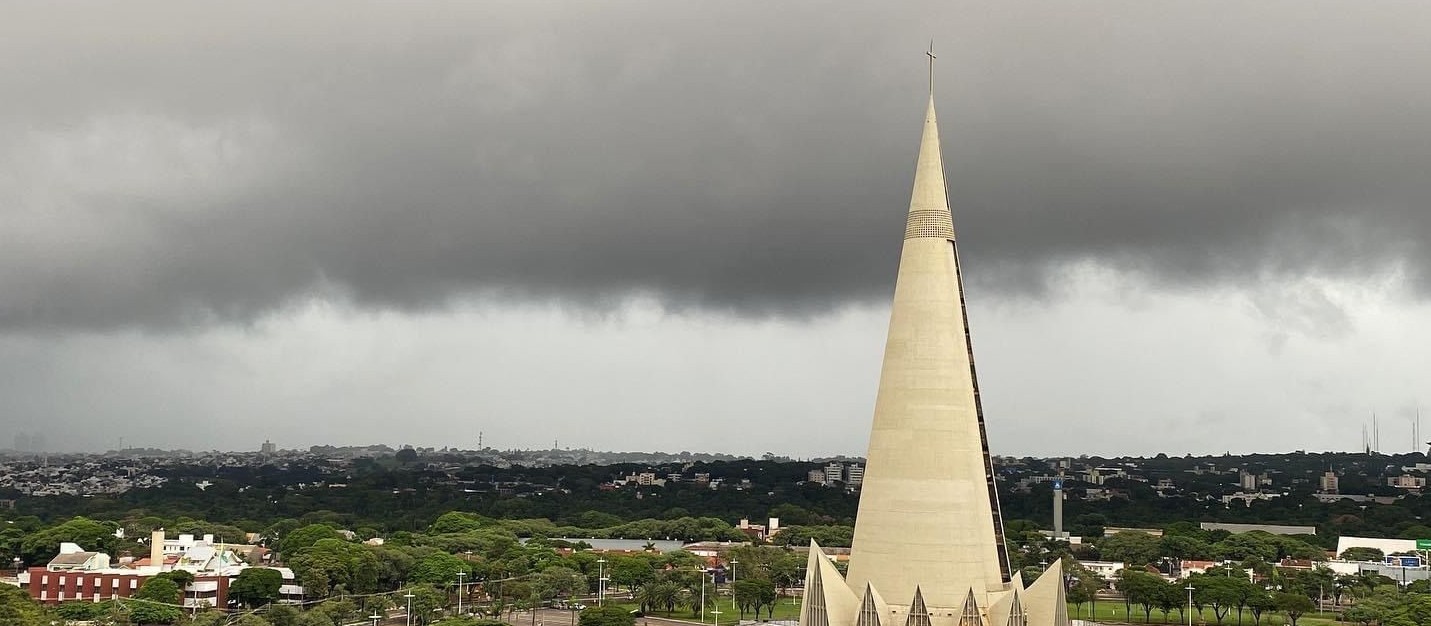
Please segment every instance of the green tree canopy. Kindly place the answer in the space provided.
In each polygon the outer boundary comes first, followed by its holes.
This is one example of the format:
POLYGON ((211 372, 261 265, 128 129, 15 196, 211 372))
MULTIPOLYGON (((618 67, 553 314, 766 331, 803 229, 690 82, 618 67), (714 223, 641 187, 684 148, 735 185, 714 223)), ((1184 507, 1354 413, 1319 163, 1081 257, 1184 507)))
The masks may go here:
POLYGON ((587 590, 587 578, 580 573, 570 568, 562 566, 554 566, 544 569, 533 581, 534 592, 540 599, 550 599, 558 597, 567 597, 587 590))
POLYGON ((1291 626, 1295 626, 1302 615, 1315 609, 1315 605, 1310 598, 1303 594, 1282 592, 1275 595, 1273 600, 1276 609, 1286 614, 1291 626))
POLYGON ((1379 549, 1370 547, 1352 547, 1342 552, 1341 557, 1343 560, 1354 561, 1383 562, 1385 555, 1383 551, 1379 549))
POLYGON ((111 552, 116 542, 115 532, 118 527, 112 523, 98 521, 83 517, 76 517, 65 522, 30 534, 21 543, 20 548, 21 558, 27 563, 34 565, 45 565, 58 554, 61 542, 75 543, 85 550, 103 552, 111 552))
POLYGON ((156 576, 146 580, 135 593, 130 602, 126 603, 130 616, 130 621, 137 624, 172 624, 180 620, 183 615, 179 605, 182 600, 181 588, 170 577, 156 576))
POLYGON ((343 538, 334 527, 324 524, 311 524, 287 533, 278 544, 278 551, 286 558, 291 558, 301 550, 315 545, 324 540, 342 540, 343 538))
POLYGON ((758 578, 749 578, 736 581, 733 586, 734 598, 742 620, 747 611, 754 613, 757 617, 763 608, 769 608, 772 612, 777 598, 775 586, 771 581, 758 578))
POLYGON ((133 597, 137 599, 170 604, 179 604, 182 599, 181 589, 173 579, 165 576, 155 576, 145 580, 133 597))
POLYGON ((652 581, 655 576, 654 560, 646 555, 618 555, 609 557, 605 571, 611 582, 616 585, 631 588, 637 587, 652 581))
POLYGON ((579 621, 580 626, 634 626, 635 617, 627 610, 616 606, 605 606, 603 607, 589 607, 580 612, 579 621))
POLYGON ((1120 562, 1137 567, 1149 564, 1157 560, 1161 551, 1161 539, 1150 534, 1139 532, 1128 531, 1110 535, 1098 540, 1096 544, 1103 559, 1120 562))
POLYGON ((0 624, 7 626, 49 626, 50 620, 44 609, 30 598, 26 592, 18 588, 5 584, 0 584, 0 624))
POLYGON ((229 596, 245 606, 252 608, 267 605, 279 599, 280 595, 280 589, 283 583, 282 575, 278 570, 258 567, 251 567, 242 570, 229 587, 229 596))
POLYGON ((1212 549, 1214 557, 1241 562, 1250 559, 1256 559, 1270 563, 1278 561, 1280 554, 1278 541, 1275 536, 1259 531, 1231 535, 1213 544, 1212 549))
POLYGON ((423 584, 448 585, 458 582, 458 574, 471 575, 471 567, 467 561, 454 555, 445 553, 434 553, 423 558, 414 565, 409 575, 409 580, 414 583, 423 584))
POLYGON ((428 532, 435 534, 463 533, 478 530, 484 527, 486 520, 480 516, 457 511, 453 511, 442 514, 430 527, 428 532))
POLYGON ((377 590, 379 567, 378 559, 369 547, 337 539, 323 539, 310 547, 302 549, 289 562, 306 593, 314 597, 323 598, 338 592, 361 594, 371 593, 377 590))

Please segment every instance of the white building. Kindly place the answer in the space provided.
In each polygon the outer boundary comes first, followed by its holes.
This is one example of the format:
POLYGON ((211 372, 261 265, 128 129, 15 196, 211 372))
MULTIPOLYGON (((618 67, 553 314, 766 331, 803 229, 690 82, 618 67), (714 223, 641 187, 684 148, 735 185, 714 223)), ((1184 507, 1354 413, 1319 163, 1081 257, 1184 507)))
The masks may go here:
POLYGON ((864 468, 858 463, 852 463, 846 467, 845 474, 845 481, 846 485, 853 488, 858 487, 863 483, 864 475, 864 468))
POLYGON ((1336 555, 1339 557, 1350 548, 1369 548, 1378 549, 1386 555, 1405 552, 1412 552, 1416 550, 1416 541, 1403 539, 1370 538, 1347 536, 1340 536, 1338 540, 1336 555))

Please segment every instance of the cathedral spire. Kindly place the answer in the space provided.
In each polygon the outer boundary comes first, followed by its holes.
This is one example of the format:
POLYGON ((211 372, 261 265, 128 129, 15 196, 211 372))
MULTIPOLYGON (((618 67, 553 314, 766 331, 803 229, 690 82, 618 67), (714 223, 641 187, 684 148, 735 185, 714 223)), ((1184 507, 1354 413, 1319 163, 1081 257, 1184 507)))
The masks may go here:
POLYGON ((974 363, 959 256, 954 231, 933 95, 931 46, 929 50, 930 92, 918 153, 871 430, 866 465, 846 577, 842 577, 814 545, 808 563, 802 626, 1069 626, 1059 567, 1052 567, 1026 590, 1009 563, 974 363), (881 597, 889 597, 910 604, 886 605, 881 597))
POLYGON ((965 312, 961 277, 943 164, 937 115, 931 94, 924 119, 871 434, 848 574, 850 587, 860 590, 868 581, 890 597, 910 598, 920 584, 925 602, 938 607, 961 607, 968 589, 974 589, 981 605, 987 605, 989 592, 1003 588, 1010 575, 1002 544, 1002 531, 984 431, 965 312))

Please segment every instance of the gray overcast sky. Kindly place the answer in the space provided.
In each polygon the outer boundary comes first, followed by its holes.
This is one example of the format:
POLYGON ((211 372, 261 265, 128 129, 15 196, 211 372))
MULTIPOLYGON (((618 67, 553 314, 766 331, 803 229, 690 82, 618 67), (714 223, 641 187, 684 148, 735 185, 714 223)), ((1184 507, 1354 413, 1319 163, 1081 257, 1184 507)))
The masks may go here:
POLYGON ((995 452, 1011 455, 1355 449, 1372 410, 1381 415, 1383 449, 1410 449, 1410 419, 1431 375, 1431 175, 1430 4, 1406 2, 779 2, 525 2, 20 3, 7 5, 0 41, 0 436, 43 432, 51 449, 105 449, 117 444, 249 450, 268 437, 282 446, 376 442, 474 446, 478 430, 495 447, 575 446, 810 455, 864 452, 923 106, 925 45, 933 37, 943 143, 970 289, 972 322, 995 452))

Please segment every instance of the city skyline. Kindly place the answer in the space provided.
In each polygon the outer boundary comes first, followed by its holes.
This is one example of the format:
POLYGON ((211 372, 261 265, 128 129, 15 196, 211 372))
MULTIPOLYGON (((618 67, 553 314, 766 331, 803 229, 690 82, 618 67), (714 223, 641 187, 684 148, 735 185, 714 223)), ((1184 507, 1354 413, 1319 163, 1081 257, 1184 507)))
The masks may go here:
POLYGON ((897 255, 873 242, 899 236, 925 77, 922 51, 933 36, 950 183, 955 192, 981 379, 994 454, 1020 455, 1355 450, 1375 411, 1385 451, 1405 449, 1427 375, 1428 201, 1430 91, 1412 76, 1431 56, 1420 29, 1431 8, 1373 2, 1069 6, 927 2, 894 7, 732 3, 697 8, 638 2, 613 7, 566 3, 428 7, 256 4, 182 11, 163 3, 80 9, 22 2, 0 30, 5 57, 28 60, 0 114, 0 440, 41 432, 53 450, 101 450, 124 438, 137 447, 212 449, 268 438, 284 447, 374 442, 471 446, 481 430, 494 447, 540 447, 555 439, 597 449, 711 450, 804 457, 864 452, 897 255))

